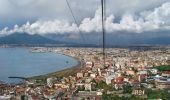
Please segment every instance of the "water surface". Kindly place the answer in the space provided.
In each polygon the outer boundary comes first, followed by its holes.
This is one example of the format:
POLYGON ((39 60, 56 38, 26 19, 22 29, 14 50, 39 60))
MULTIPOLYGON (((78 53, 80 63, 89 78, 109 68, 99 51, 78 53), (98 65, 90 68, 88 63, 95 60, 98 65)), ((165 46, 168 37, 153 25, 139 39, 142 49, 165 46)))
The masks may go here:
POLYGON ((76 60, 70 57, 60 54, 50 52, 44 53, 32 53, 29 48, 0 48, 0 81, 1 81, 9 83, 15 83, 19 81, 20 80, 12 79, 7 78, 12 76, 19 77, 30 77, 34 76, 43 75, 57 71, 71 67, 77 65, 78 63, 76 60))

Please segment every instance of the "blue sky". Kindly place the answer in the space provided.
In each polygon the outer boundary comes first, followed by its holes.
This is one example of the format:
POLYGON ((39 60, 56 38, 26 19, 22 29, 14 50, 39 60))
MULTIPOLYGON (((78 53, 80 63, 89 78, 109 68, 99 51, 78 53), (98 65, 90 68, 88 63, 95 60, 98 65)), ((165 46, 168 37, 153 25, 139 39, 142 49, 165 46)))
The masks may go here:
MULTIPOLYGON (((78 28, 85 34, 91 34, 101 32, 101 17, 100 0, 68 0, 70 3, 73 10, 75 16, 79 23, 77 26, 74 22, 65 0, 0 0, 0 35, 5 35, 12 34, 18 32, 25 32, 31 34, 39 34, 43 35, 50 34, 64 34, 69 33, 73 34, 78 32, 78 28)), ((106 0, 107 12, 106 25, 106 29, 109 34, 140 34, 144 34, 147 36, 153 36, 148 33, 157 33, 157 36, 165 36, 168 34, 164 34, 164 31, 170 31, 170 0, 106 0)))

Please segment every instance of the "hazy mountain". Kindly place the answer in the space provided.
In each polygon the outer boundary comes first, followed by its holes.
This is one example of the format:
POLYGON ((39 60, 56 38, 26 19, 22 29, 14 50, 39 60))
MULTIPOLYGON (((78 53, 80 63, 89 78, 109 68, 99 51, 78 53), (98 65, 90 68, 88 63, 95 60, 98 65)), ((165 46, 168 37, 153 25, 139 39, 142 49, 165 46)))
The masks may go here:
POLYGON ((63 44, 63 42, 58 41, 49 39, 45 37, 35 34, 36 35, 31 35, 24 33, 14 33, 16 34, 7 35, 9 36, 0 37, 0 44, 63 44))
MULTIPOLYGON (((107 34, 106 37, 106 41, 105 41, 108 47, 109 46, 114 46, 121 45, 119 46, 136 45, 141 45, 145 44, 152 45, 166 45, 170 44, 170 36, 165 37, 161 36, 157 36, 156 32, 155 34, 154 32, 152 36, 147 36, 144 34, 135 34, 132 36, 133 35, 123 34, 119 33, 121 34, 107 34), (154 36, 156 37, 153 37, 154 36)), ((51 35, 52 34, 46 35, 47 38, 55 40, 63 41, 63 40, 67 42, 71 42, 85 44, 91 44, 101 46, 102 44, 102 34, 100 33, 90 33, 92 34, 87 34, 83 35, 83 38, 81 36, 79 39, 69 38, 71 37, 67 34, 59 35, 53 35, 55 34, 51 35), (82 39, 84 38, 84 40, 82 39)), ((152 34, 151 32, 150 34, 152 34)))
MULTIPOLYGON (((43 36, 35 34, 36 35, 31 35, 24 33, 14 33, 16 34, 7 35, 9 36, 0 37, 0 44, 54 44, 56 45, 61 44, 65 46, 102 46, 102 35, 92 34, 87 34, 83 36, 84 38, 84 42, 82 38, 83 37, 76 38, 72 38, 69 34, 57 35, 58 34, 53 35, 51 34, 43 36)), ((134 35, 133 37, 126 35, 119 35, 107 34, 106 38, 106 42, 107 46, 117 46, 138 45, 148 44, 149 45, 169 45, 170 43, 170 36, 165 37, 159 36, 161 37, 150 37, 134 35)))
POLYGON ((158 38, 153 38, 144 42, 147 44, 153 44, 166 45, 170 45, 170 37, 156 37, 158 38))

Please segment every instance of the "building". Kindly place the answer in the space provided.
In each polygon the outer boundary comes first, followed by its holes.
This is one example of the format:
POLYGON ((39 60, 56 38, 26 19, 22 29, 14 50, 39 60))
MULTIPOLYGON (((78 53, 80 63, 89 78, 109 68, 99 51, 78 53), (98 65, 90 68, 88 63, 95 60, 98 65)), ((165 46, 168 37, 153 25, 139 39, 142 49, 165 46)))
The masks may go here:
POLYGON ((53 87, 53 78, 47 78, 47 86, 51 88, 53 87))
POLYGON ((135 72, 132 70, 127 70, 126 73, 128 75, 135 75, 135 72))
POLYGON ((138 75, 138 81, 141 82, 146 80, 147 79, 147 75, 145 74, 142 74, 138 75))
POLYGON ((111 84, 111 80, 115 78, 115 75, 108 75, 110 76, 106 76, 106 84, 111 84))
POLYGON ((170 89, 170 79, 160 79, 155 81, 156 87, 156 88, 163 89, 170 89))
POLYGON ((96 76, 96 74, 95 73, 91 73, 90 76, 91 78, 95 78, 96 76))
POLYGON ((93 66, 93 62, 89 61, 90 62, 86 62, 86 67, 92 68, 93 66))
POLYGON ((79 72, 78 74, 77 72, 77 78, 82 78, 83 77, 83 73, 79 72))
POLYGON ((162 74, 163 77, 170 77, 170 71, 164 71, 162 74))
POLYGON ((85 86, 85 90, 87 91, 91 91, 92 90, 92 86, 91 83, 87 83, 83 86, 85 86))
POLYGON ((111 82, 113 86, 116 90, 120 89, 123 89, 124 81, 124 77, 120 77, 122 76, 118 77, 114 79, 113 78, 111 82))
POLYGON ((7 96, 0 96, 0 100, 11 100, 11 96, 5 95, 7 96))
POLYGON ((150 69, 150 72, 153 74, 157 74, 158 73, 158 69, 150 69))
POLYGON ((141 96, 145 95, 145 90, 140 88, 137 88, 133 90, 132 93, 132 94, 137 96, 141 96))
POLYGON ((102 100, 102 92, 92 91, 79 91, 77 95, 77 96, 76 100, 82 100, 82 98, 86 100, 102 100))

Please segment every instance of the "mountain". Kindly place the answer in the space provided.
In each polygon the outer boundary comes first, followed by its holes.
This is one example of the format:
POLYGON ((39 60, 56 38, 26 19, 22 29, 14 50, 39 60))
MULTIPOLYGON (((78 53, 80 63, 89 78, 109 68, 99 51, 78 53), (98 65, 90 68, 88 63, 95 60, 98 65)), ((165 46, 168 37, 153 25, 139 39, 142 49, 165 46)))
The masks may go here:
POLYGON ((149 40, 146 41, 147 44, 154 44, 165 45, 169 45, 170 43, 170 37, 156 37, 158 38, 153 38, 149 40))
MULTIPOLYGON (((26 45, 48 45, 46 44, 53 46, 58 46, 77 47, 102 47, 102 35, 96 34, 87 34, 82 37, 86 38, 83 40, 81 36, 80 38, 75 38, 69 34, 59 35, 61 34, 46 35, 42 36, 37 34, 33 35, 28 34, 24 33, 15 33, 7 36, 1 37, 0 38, 0 44, 7 44, 26 45)), ((137 35, 133 35, 133 38, 131 35, 127 35, 123 34, 122 36, 121 34, 115 35, 111 34, 107 34, 106 39, 106 46, 111 47, 117 46, 121 46, 140 45, 169 45, 170 43, 170 36, 165 37, 161 36, 153 37, 147 37, 139 34, 137 35)))
POLYGON ((131 35, 126 34, 120 35, 122 34, 116 35, 108 34, 106 37, 106 44, 110 46, 119 45, 123 46, 136 45, 170 45, 170 36, 160 36, 156 34, 154 34, 151 36, 149 36, 141 34, 133 34, 133 36, 131 35))
POLYGON ((16 34, 7 35, 9 36, 0 37, 0 44, 65 44, 62 42, 50 39, 47 38, 36 34, 35 35, 31 35, 24 33, 14 33, 16 34))
MULTIPOLYGON (((130 36, 127 32, 127 34, 123 34, 120 33, 116 34, 106 34, 106 39, 105 41, 106 45, 111 47, 114 46, 121 46, 138 45, 170 45, 170 36, 167 35, 166 37, 164 36, 160 36, 156 33, 137 34, 130 34, 130 36), (147 34, 152 34, 149 36, 147 36, 147 34)), ((70 38, 69 34, 59 34, 61 35, 53 34, 48 34, 44 37, 46 37, 50 39, 62 41, 65 40, 65 42, 71 43, 69 42, 71 42, 83 44, 95 45, 102 46, 102 41, 103 39, 102 34, 98 33, 93 33, 89 34, 83 34, 83 37, 77 38, 70 38), (84 37, 84 41, 83 39, 84 37)))

